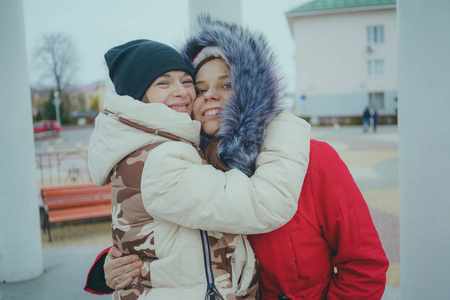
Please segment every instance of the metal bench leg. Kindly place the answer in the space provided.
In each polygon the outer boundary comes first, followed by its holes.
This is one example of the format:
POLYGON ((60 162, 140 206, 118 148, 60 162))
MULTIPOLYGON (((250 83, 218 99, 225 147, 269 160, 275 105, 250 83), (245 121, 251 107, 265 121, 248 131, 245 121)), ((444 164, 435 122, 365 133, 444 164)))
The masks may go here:
POLYGON ((51 236, 50 228, 50 224, 49 220, 48 215, 46 212, 44 215, 44 234, 47 229, 48 233, 50 243, 52 241, 51 236))
POLYGON ((50 224, 47 219, 47 227, 49 239, 50 242, 52 242, 50 228, 50 224))
POLYGON ((41 229, 43 229, 45 234, 45 213, 44 208, 40 207, 39 211, 40 213, 40 221, 41 229))

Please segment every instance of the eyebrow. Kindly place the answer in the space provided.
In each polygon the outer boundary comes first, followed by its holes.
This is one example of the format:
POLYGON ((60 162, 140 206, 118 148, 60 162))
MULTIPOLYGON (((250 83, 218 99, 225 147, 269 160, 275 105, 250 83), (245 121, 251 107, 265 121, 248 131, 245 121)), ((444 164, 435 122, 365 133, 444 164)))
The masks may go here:
MULTIPOLYGON (((219 79, 225 79, 229 78, 229 75, 222 75, 217 78, 219 79)), ((205 82, 204 80, 200 81, 196 81, 195 84, 201 84, 205 82)))

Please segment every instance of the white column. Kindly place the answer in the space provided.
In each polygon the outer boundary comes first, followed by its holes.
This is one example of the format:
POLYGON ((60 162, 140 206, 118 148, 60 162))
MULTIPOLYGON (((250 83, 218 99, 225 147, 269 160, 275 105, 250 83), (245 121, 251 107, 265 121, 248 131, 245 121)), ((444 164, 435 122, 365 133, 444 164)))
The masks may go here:
POLYGON ((229 0, 225 1, 221 0, 188 0, 189 10, 190 25, 197 23, 197 16, 202 13, 208 13, 213 19, 217 19, 235 23, 242 24, 242 9, 241 0, 229 0))
POLYGON ((425 299, 448 299, 450 292, 450 38, 450 1, 446 0, 427 1, 419 0, 398 0, 397 4, 398 22, 399 62, 399 170, 400 210, 401 298, 406 300, 425 299))
POLYGON ((0 138, 0 263, 0 282, 11 282, 27 280, 40 275, 43 271, 43 264, 37 192, 32 121, 31 101, 28 74, 22 0, 0 0, 0 7, 0 138))

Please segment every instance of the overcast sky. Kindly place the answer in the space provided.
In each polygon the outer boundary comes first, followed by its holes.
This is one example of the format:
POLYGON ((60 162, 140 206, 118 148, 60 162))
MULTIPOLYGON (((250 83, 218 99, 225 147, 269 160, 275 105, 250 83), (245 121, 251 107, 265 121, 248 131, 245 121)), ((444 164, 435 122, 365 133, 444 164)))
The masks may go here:
MULTIPOLYGON (((65 1, 43 0, 23 0, 27 49, 29 62, 30 76, 30 82, 32 86, 38 83, 38 71, 33 67, 32 54, 39 40, 44 34, 57 33, 61 32, 68 35, 73 40, 80 58, 79 66, 73 84, 78 85, 89 84, 98 81, 104 81, 107 76, 103 55, 110 48, 128 41, 141 38, 156 40, 176 47, 182 44, 188 32, 189 27, 188 0, 70 0, 65 1)), ((289 91, 294 91, 295 74, 294 69, 294 45, 285 15, 287 11, 309 1, 305 0, 242 0, 243 23, 251 28, 265 32, 270 44, 276 53, 286 77, 289 91)))

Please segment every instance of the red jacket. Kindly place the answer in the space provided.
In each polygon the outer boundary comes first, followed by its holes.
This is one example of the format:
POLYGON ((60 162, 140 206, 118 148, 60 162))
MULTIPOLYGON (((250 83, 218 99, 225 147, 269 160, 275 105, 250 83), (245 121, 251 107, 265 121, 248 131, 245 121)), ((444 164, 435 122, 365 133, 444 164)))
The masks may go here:
MULTIPOLYGON (((310 161, 300 197, 298 211, 289 223, 275 231, 258 235, 250 235, 249 239, 261 265, 261 276, 264 300, 278 300, 280 295, 293 299, 315 300, 320 299, 335 300, 368 299, 381 299, 385 287, 388 262, 366 204, 348 169, 335 150, 326 143, 311 140, 310 161), (333 266, 337 269, 336 275, 333 266)), ((106 285, 103 272, 103 262, 108 249, 100 254, 89 273, 85 291, 100 294, 111 292, 106 285)))
POLYGON ((275 231, 264 234, 249 236, 250 242, 261 265, 261 278, 263 289, 264 300, 278 300, 280 295, 284 295, 290 299, 325 299, 329 300, 340 299, 381 299, 385 287, 388 262, 372 220, 366 203, 346 166, 334 149, 326 143, 312 140, 311 145, 309 166, 299 200, 299 207, 297 213, 289 223, 275 231))

